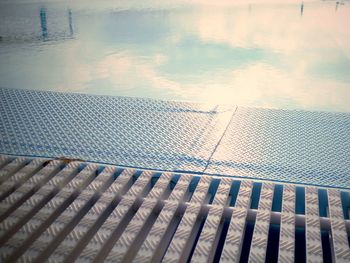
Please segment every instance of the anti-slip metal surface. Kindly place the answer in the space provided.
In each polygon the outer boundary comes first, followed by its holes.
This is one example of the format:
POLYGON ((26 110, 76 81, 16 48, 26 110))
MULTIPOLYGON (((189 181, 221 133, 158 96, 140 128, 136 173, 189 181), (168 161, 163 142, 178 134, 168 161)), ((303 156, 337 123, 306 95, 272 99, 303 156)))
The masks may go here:
POLYGON ((259 109, 188 103, 159 101, 144 99, 120 97, 97 96, 78 94, 0 89, 0 134, 0 152, 6 154, 52 157, 68 157, 111 164, 150 169, 224 175, 345 188, 350 188, 350 113, 329 113, 259 109))
POLYGON ((14 90, 6 89, 0 89, 0 112, 1 116, 0 131, 0 152, 10 154, 56 157, 64 156, 108 163, 169 170, 179 169, 183 170, 202 171, 225 128, 232 114, 230 110, 220 106, 184 103, 168 102, 122 97, 95 96, 78 94, 14 90))
POLYGON ((219 174, 245 176, 249 178, 265 179, 289 182, 301 182, 307 184, 311 184, 350 187, 350 114, 344 113, 332 113, 263 109, 246 108, 240 107, 236 112, 228 128, 212 158, 209 167, 205 172, 219 174))
POLYGON ((338 189, 317 188, 312 186, 296 186, 292 184, 276 184, 268 181, 258 182, 250 180, 178 173, 143 171, 65 160, 57 160, 18 158, 0 155, 0 262, 103 262, 234 262, 313 262, 350 262, 350 249, 348 241, 350 230, 349 212, 350 204, 350 192, 338 189))

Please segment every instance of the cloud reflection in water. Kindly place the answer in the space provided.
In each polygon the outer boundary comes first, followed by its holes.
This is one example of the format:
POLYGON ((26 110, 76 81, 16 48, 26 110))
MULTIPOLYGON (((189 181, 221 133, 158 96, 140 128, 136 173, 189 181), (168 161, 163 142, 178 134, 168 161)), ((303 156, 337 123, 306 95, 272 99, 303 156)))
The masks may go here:
POLYGON ((157 9, 139 8, 122 9, 117 7, 98 10, 86 10, 77 5, 70 8, 64 5, 50 4, 44 6, 33 4, 6 4, 4 10, 13 15, 1 16, 7 23, 0 26, 1 43, 0 60, 5 62, 0 68, 0 86, 23 88, 57 90, 98 94, 136 96, 175 100, 184 100, 278 108, 343 111, 350 111, 348 100, 350 96, 350 29, 346 25, 350 23, 350 4, 345 4, 335 9, 335 3, 318 2, 314 3, 296 4, 250 4, 209 6, 199 3, 194 6, 180 5, 174 8, 161 8, 157 9), (45 18, 44 32, 40 32, 39 20, 45 18), (45 37, 46 42, 41 42, 40 34, 45 37), (23 39, 18 35, 31 36, 23 39), (32 22, 19 24, 22 20, 32 22))

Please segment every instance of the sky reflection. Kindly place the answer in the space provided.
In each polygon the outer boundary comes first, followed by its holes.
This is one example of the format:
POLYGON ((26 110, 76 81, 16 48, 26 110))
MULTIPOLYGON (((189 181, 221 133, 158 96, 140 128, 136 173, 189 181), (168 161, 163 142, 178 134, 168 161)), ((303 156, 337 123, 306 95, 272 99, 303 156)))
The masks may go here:
POLYGON ((153 8, 122 2, 118 6, 102 5, 88 9, 82 4, 49 3, 45 4, 0 2, 0 86, 4 87, 78 92, 98 94, 133 96, 172 100, 182 100, 276 108, 340 111, 350 111, 350 27, 350 4, 337 5, 335 1, 279 4, 273 3, 259 3, 231 5, 224 1, 215 6, 210 6, 205 2, 197 1, 195 5, 188 6, 179 1, 171 6, 153 8))

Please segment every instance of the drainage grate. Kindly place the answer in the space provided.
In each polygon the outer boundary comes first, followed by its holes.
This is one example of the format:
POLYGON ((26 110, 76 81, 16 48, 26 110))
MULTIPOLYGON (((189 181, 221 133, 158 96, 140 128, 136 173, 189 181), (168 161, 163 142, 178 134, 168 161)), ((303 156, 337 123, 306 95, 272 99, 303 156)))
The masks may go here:
POLYGON ((75 161, 17 158, 1 155, 0 160, 0 256, 2 262, 70 262, 74 260, 81 262, 189 262, 266 262, 320 262, 324 261, 350 262, 349 236, 350 228, 349 211, 349 191, 340 189, 331 189, 266 182, 256 182, 234 178, 134 170, 75 161))

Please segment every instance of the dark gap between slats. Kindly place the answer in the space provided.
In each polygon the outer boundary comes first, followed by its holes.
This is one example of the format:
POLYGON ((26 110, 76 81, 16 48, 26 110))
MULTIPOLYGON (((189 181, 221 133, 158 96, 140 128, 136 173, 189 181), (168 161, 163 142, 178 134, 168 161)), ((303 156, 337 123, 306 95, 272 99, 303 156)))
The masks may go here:
POLYGON ((229 201, 229 205, 230 207, 234 207, 236 203, 237 197, 239 192, 240 184, 241 186, 241 181, 234 181, 231 186, 231 187, 228 200, 229 201))
POLYGON ((167 200, 171 194, 175 187, 180 177, 179 175, 173 175, 169 182, 168 186, 167 187, 162 195, 159 199, 162 200, 167 200))
POLYGON ((184 262, 185 261, 189 263, 195 250, 197 244, 201 233, 208 215, 208 211, 207 210, 204 214, 200 212, 197 218, 190 235, 187 243, 183 252, 183 254, 180 259, 180 261, 184 262), (194 236, 196 237, 191 240, 192 239, 190 238, 194 236))
POLYGON ((274 191, 272 203, 272 208, 271 210, 275 212, 281 212, 282 208, 283 189, 283 186, 281 185, 276 184, 274 187, 274 191))
POLYGON ((349 220, 350 218, 350 192, 341 191, 340 195, 341 197, 342 208, 344 217, 344 219, 349 220))
POLYGON ((327 190, 325 189, 318 189, 318 197, 319 215, 321 217, 327 217, 329 216, 329 212, 328 197, 327 190))
POLYGON ((197 186, 200 180, 200 177, 199 176, 196 176, 192 177, 191 181, 188 187, 188 191, 186 192, 185 197, 183 201, 186 202, 190 201, 197 186))
POLYGON ((269 229, 268 236, 268 240, 267 245, 265 262, 268 263, 274 263, 278 262, 279 249, 280 231, 280 225, 278 224, 270 224, 269 229))
POLYGON ((255 220, 254 222, 250 222, 246 221, 245 227, 243 240, 241 250, 240 259, 239 263, 244 263, 248 262, 251 246, 254 229, 255 225, 255 220))
POLYGON ((295 262, 302 263, 306 262, 306 238, 305 227, 296 227, 295 230, 295 249, 294 254, 295 258, 295 262))
POLYGON ((167 229, 164 234, 159 244, 151 261, 154 262, 161 262, 169 246, 172 239, 175 234, 178 227, 184 214, 184 210, 183 210, 179 207, 178 207, 176 212, 175 212, 174 216, 169 224, 167 229))
POLYGON ((326 230, 321 230, 321 240, 322 244, 323 262, 326 263, 331 263, 332 261, 332 252, 331 245, 330 232, 326 230))
POLYGON ((208 204, 212 204, 213 201, 217 191, 218 187, 220 183, 220 179, 213 179, 210 184, 208 191, 208 204))
POLYGON ((300 214, 305 215, 305 188, 303 187, 297 186, 296 189, 296 197, 295 212, 296 214, 300 214))
POLYGON ((231 219, 232 213, 232 211, 230 211, 230 215, 229 215, 225 218, 221 220, 219 228, 222 231, 218 231, 217 236, 218 239, 216 247, 215 254, 213 260, 213 262, 219 262, 220 260, 223 249, 228 231, 231 219))
POLYGON ((252 192, 250 200, 250 209, 258 209, 259 202, 260 196, 262 185, 262 183, 258 182, 254 182, 253 185, 252 192))

